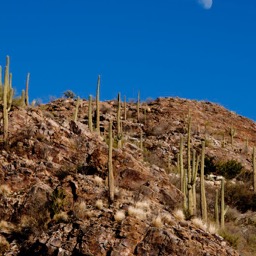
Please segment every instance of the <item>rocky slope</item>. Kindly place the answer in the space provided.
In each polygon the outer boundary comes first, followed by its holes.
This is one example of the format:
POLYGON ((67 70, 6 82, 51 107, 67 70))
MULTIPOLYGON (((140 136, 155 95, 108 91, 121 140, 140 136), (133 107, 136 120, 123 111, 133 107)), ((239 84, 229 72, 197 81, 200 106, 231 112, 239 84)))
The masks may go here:
POLYGON ((112 101, 101 103, 101 136, 89 131, 87 125, 87 117, 88 101, 83 101, 79 110, 78 123, 72 121, 75 108, 75 101, 71 99, 60 99, 48 104, 26 109, 14 106, 10 113, 9 134, 9 143, 7 147, 1 146, 0 165, 0 217, 0 254, 5 255, 158 255, 239 255, 225 240, 191 219, 186 221, 180 212, 183 195, 172 183, 172 177, 168 173, 168 160, 172 170, 177 164, 177 156, 180 134, 186 135, 187 112, 190 111, 193 129, 192 140, 193 147, 199 150, 202 138, 207 141, 206 153, 219 159, 237 159, 250 171, 251 167, 250 153, 255 141, 256 126, 254 122, 230 112, 222 107, 208 102, 199 102, 172 98, 160 99, 141 105, 140 121, 136 122, 136 104, 128 104, 127 120, 123 120, 123 148, 113 150, 113 163, 116 189, 114 203, 109 202, 107 181, 108 165, 107 127, 110 119, 116 119, 116 102, 112 101), (230 143, 229 130, 232 126, 236 131, 233 147, 230 143), (139 149, 140 135, 143 130, 143 150, 139 149), (245 147, 246 138, 250 145, 245 147), (223 143, 223 134, 226 139, 223 143))

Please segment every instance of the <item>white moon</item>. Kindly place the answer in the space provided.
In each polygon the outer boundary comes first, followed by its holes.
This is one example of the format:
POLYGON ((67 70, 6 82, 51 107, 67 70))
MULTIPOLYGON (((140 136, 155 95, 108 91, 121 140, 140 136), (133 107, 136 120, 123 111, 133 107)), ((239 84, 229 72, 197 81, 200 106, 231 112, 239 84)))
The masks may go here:
POLYGON ((198 3, 205 9, 210 9, 212 7, 213 1, 214 0, 198 0, 198 3))

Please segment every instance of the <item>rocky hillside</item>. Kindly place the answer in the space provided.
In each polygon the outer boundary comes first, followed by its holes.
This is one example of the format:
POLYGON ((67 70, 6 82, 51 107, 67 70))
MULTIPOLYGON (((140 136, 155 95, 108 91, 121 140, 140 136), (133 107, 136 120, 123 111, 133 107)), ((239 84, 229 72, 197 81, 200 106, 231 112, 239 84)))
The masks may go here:
MULTIPOLYGON (((48 104, 30 108, 13 107, 9 113, 9 135, 8 146, 1 143, 0 168, 0 217, 0 254, 7 255, 107 255, 115 256, 152 255, 239 255, 229 242, 222 238, 211 225, 207 227, 196 217, 187 219, 182 212, 183 195, 178 188, 178 179, 176 174, 180 135, 187 136, 187 118, 189 112, 192 119, 192 146, 199 152, 202 140, 206 141, 206 154, 218 161, 233 159, 241 163, 246 171, 251 173, 251 157, 252 147, 256 144, 255 137, 256 127, 254 122, 233 113, 218 105, 208 102, 200 102, 174 98, 161 98, 141 105, 139 119, 137 120, 136 104, 127 103, 127 119, 122 121, 123 131, 122 148, 113 150, 113 163, 115 182, 115 199, 113 203, 109 201, 107 180, 108 172, 108 125, 110 120, 116 120, 116 101, 101 102, 101 135, 88 130, 88 102, 83 100, 79 109, 77 122, 73 121, 76 101, 72 99, 59 99, 48 104), (234 129, 235 135, 231 144, 230 129, 234 129), (141 148, 141 134, 143 139, 141 148)), ((116 134, 116 121, 113 125, 114 135, 116 134)))

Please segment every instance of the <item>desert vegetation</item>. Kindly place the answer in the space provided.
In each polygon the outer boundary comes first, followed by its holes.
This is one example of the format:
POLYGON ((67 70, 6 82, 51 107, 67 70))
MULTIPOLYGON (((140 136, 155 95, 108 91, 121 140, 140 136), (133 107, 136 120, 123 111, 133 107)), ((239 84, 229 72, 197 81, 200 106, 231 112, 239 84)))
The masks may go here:
POLYGON ((96 97, 89 96, 87 100, 79 97, 69 90, 64 93, 63 98, 37 106, 30 106, 28 94, 30 74, 27 75, 26 87, 21 96, 14 97, 10 69, 10 60, 7 56, 4 80, 0 88, 2 110, 1 117, 1 176, 0 193, 1 203, 0 212, 2 219, 0 223, 0 250, 2 254, 16 250, 15 255, 32 255, 36 252, 53 255, 62 250, 68 255, 112 255, 128 251, 136 255, 143 255, 145 248, 157 249, 154 244, 155 238, 159 237, 164 255, 171 253, 184 256, 183 248, 177 247, 173 241, 178 241, 192 251, 198 246, 191 231, 196 232, 200 244, 204 244, 203 236, 207 236, 214 245, 215 255, 238 255, 236 251, 229 254, 230 245, 245 255, 253 255, 256 251, 254 243, 255 239, 256 202, 255 183, 255 130, 253 122, 229 112, 222 107, 208 102, 198 102, 176 98, 161 98, 143 102, 138 91, 137 102, 127 102, 125 96, 122 103, 120 92, 115 100, 100 102, 100 92, 101 80, 99 75, 96 86, 96 97), (168 240, 164 239, 161 230, 168 234, 168 240), (233 121, 227 122, 224 118, 229 118, 233 121), (101 241, 106 241, 103 249, 101 241), (227 123, 234 124, 231 128, 227 123))

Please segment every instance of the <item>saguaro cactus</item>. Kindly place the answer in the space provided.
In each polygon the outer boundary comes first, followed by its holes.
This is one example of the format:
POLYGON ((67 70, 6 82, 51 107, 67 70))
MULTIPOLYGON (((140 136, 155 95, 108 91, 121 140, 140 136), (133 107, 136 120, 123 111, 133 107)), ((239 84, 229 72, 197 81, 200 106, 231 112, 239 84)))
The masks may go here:
POLYGON ((216 189, 215 205, 215 219, 217 230, 219 227, 219 191, 220 190, 216 189))
POLYGON ((204 174, 205 156, 205 141, 202 141, 202 149, 201 162, 200 179, 200 185, 201 207, 201 211, 202 219, 206 224, 207 222, 207 205, 206 201, 205 186, 204 174))
MULTIPOLYGON (((0 66, 0 86, 2 87, 3 83, 2 85, 2 66, 0 66)), ((0 90, 1 92, 2 88, 0 88, 0 90)))
POLYGON ((100 76, 99 74, 97 83, 96 98, 96 132, 100 134, 100 111, 99 107, 100 108, 99 104, 100 98, 99 99, 100 95, 99 97, 100 93, 100 76))
POLYGON ((235 134, 236 136, 236 130, 232 127, 231 126, 229 133, 231 137, 231 145, 233 148, 234 139, 235 134))
POLYGON ((88 111, 88 125, 89 129, 92 133, 93 130, 92 117, 92 97, 93 96, 89 95, 88 111))
POLYGON ((115 187, 114 182, 114 178, 112 162, 112 150, 113 146, 112 133, 112 121, 110 121, 109 124, 109 142, 108 159, 108 178, 109 194, 109 198, 112 203, 114 200, 114 191, 115 187))
POLYGON ((191 163, 191 152, 190 154, 191 148, 191 118, 189 113, 188 122, 188 127, 187 144, 187 193, 188 207, 188 211, 189 215, 192 215, 193 213, 193 203, 192 186, 192 180, 191 163))
POLYGON ((127 120, 127 109, 126 96, 124 96, 124 120, 127 120))
POLYGON ((118 144, 118 148, 121 148, 121 144, 122 140, 121 142, 122 137, 121 128, 121 100, 120 93, 118 93, 117 102, 118 100, 117 111, 117 136, 118 144))
POLYGON ((225 194, 224 189, 224 178, 222 178, 221 183, 221 229, 224 229, 225 223, 225 215, 227 211, 228 208, 225 209, 224 192, 225 194))
POLYGON ((138 92, 137 105, 137 121, 139 122, 140 108, 140 91, 138 92))
POLYGON ((27 74, 26 83, 25 98, 25 105, 28 106, 29 106, 29 98, 28 94, 29 86, 30 77, 30 73, 27 74))
POLYGON ((12 103, 13 95, 13 90, 11 86, 10 85, 10 76, 9 72, 10 66, 10 59, 8 55, 6 58, 5 74, 4 79, 3 98, 3 140, 5 144, 7 143, 8 135, 8 112, 10 111, 12 103))
POLYGON ((181 186, 180 187, 182 192, 185 193, 184 182, 184 172, 183 157, 183 137, 184 136, 180 135, 180 145, 179 160, 179 166, 180 178, 180 182, 181 186))
POLYGON ((77 99, 75 111, 74 116, 74 122, 77 122, 78 114, 79 107, 81 102, 80 99, 80 97, 77 98, 77 99))

